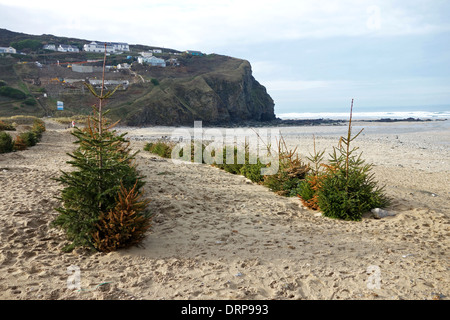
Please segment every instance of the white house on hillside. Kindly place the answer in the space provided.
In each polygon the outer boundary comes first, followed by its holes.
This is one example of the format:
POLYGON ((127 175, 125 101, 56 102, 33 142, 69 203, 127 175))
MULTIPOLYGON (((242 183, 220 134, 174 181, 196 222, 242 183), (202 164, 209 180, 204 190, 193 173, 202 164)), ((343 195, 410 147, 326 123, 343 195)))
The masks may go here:
POLYGON ((116 51, 125 52, 129 52, 130 50, 129 45, 127 43, 113 42, 111 44, 116 51))
POLYGON ((15 48, 11 47, 0 47, 0 53, 15 53, 13 54, 17 53, 15 48))
MULTIPOLYGON (((104 43, 90 42, 92 43, 86 44, 83 46, 83 50, 89 52, 97 52, 101 53, 105 51, 105 47, 104 43)), ((113 53, 115 52, 114 48, 110 45, 107 44, 106 47, 106 52, 109 53, 113 53)))
POLYGON ((138 63, 143 64, 149 64, 153 66, 155 66, 166 67, 166 63, 164 59, 161 59, 154 56, 150 56, 152 57, 138 57, 138 63))
POLYGON ((79 52, 79 50, 76 46, 66 45, 60 44, 57 49, 57 51, 62 52, 79 52))
POLYGON ((151 50, 149 51, 144 51, 140 52, 140 55, 145 58, 147 58, 153 56, 153 52, 152 54, 151 50))
POLYGON ((131 67, 131 65, 127 63, 122 63, 124 64, 118 64, 117 67, 118 70, 125 69, 130 69, 131 67))
MULTIPOLYGON (((106 43, 106 52, 109 53, 113 53, 126 52, 130 51, 129 46, 127 43, 106 43)), ((104 52, 105 50, 105 43, 95 42, 96 41, 84 45, 83 50, 89 52, 104 52)))
POLYGON ((43 49, 47 50, 56 51, 57 49, 55 44, 47 44, 43 46, 43 49))

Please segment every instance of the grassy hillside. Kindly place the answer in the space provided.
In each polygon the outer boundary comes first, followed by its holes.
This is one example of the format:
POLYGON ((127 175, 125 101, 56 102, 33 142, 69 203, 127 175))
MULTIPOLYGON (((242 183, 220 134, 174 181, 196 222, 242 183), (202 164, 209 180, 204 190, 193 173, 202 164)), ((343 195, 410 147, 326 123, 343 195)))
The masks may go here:
MULTIPOLYGON (((176 59, 176 63, 170 64, 165 68, 139 64, 137 58, 142 50, 147 50, 154 47, 139 45, 130 46, 131 52, 107 56, 106 64, 109 68, 105 75, 106 80, 126 82, 125 86, 118 90, 107 103, 107 108, 111 109, 110 118, 121 118, 124 123, 132 125, 158 124, 173 125, 190 123, 195 120, 202 120, 208 123, 236 122, 248 120, 270 120, 274 118, 272 100, 264 88, 251 76, 251 67, 248 61, 215 54, 200 56, 180 55, 178 50, 165 49, 163 53, 154 55, 165 60, 176 59), (118 64, 130 64, 132 69, 117 69, 118 64)), ((0 29, 0 46, 31 44, 29 48, 22 49, 28 54, 0 54, 0 85, 23 92, 24 97, 20 99, 0 94, 0 116, 9 116, 19 114, 41 116, 64 117, 90 114, 92 105, 97 102, 85 87, 83 82, 101 79, 101 72, 74 72, 73 65, 87 66, 102 66, 103 54, 86 52, 72 53, 54 52, 33 47, 37 41, 42 45, 49 43, 77 45, 80 49, 87 40, 57 37, 50 35, 35 36, 16 33, 0 29), (57 111, 56 101, 64 101, 64 111, 57 111)), ((106 84, 107 90, 113 89, 115 85, 106 84)))

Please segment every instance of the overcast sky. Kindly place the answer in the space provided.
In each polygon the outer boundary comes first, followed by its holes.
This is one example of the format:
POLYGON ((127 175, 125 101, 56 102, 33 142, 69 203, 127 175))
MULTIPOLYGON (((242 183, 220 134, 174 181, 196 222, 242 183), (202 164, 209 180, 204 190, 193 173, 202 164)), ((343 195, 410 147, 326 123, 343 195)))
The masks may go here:
POLYGON ((136 0, 128 2, 102 1, 50 1, 0 0, 0 27, 15 31, 39 35, 43 33, 92 40, 115 41, 158 46, 180 50, 198 50, 208 53, 218 53, 249 60, 256 79, 265 86, 275 102, 276 114, 293 112, 347 111, 351 100, 355 97, 355 109, 365 111, 413 109, 432 110, 439 108, 450 111, 450 0, 401 0, 397 1, 379 0, 292 0, 259 0, 255 1, 243 0, 136 0))

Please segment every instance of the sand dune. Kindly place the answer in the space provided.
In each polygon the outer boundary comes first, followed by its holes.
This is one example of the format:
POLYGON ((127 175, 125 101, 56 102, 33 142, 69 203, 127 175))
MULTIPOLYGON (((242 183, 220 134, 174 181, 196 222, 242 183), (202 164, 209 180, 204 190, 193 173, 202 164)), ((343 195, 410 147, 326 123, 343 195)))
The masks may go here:
MULTIPOLYGON (((418 139, 415 134, 406 132, 398 135, 368 133, 357 142, 366 160, 373 163, 376 179, 386 186, 386 194, 394 200, 388 209, 396 215, 378 220, 368 215, 360 222, 348 222, 329 219, 302 207, 298 199, 281 197, 241 176, 232 175, 206 165, 176 164, 143 151, 137 157, 138 167, 146 177, 146 193, 155 216, 153 228, 141 246, 106 254, 88 252, 78 249, 71 253, 64 253, 60 250, 65 244, 63 233, 48 226, 57 214, 53 209, 58 205, 57 196, 61 186, 50 178, 59 177, 59 170, 69 170, 67 152, 74 150, 73 139, 67 130, 49 121, 41 143, 28 150, 0 155, 0 299, 306 299, 450 299, 449 239, 450 233, 450 168, 448 144, 440 145, 437 140, 450 138, 425 131, 418 139), (81 289, 69 289, 67 283, 69 266, 76 266, 80 269, 81 289)), ((288 143, 298 145, 302 155, 313 150, 310 135, 315 128, 308 128, 304 136, 286 136, 288 143)), ((326 133, 315 138, 319 148, 328 148, 336 142, 336 135, 326 133)), ((132 141, 135 149, 142 149, 144 141, 132 141)), ((138 137, 142 131, 135 129, 129 135, 138 137)))

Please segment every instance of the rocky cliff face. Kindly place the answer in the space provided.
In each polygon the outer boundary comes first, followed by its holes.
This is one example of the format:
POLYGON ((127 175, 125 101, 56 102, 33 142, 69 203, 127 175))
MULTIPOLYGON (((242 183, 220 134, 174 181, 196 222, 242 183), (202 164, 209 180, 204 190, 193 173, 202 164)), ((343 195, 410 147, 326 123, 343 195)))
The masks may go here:
POLYGON ((232 63, 227 62, 227 68, 220 67, 205 73, 199 73, 193 77, 171 78, 163 79, 159 85, 148 89, 147 94, 127 108, 134 111, 126 117, 127 125, 192 125, 194 121, 202 121, 206 125, 212 125, 236 123, 247 121, 269 121, 275 119, 274 108, 274 102, 265 89, 252 75, 250 63, 244 60, 233 59, 232 63))

